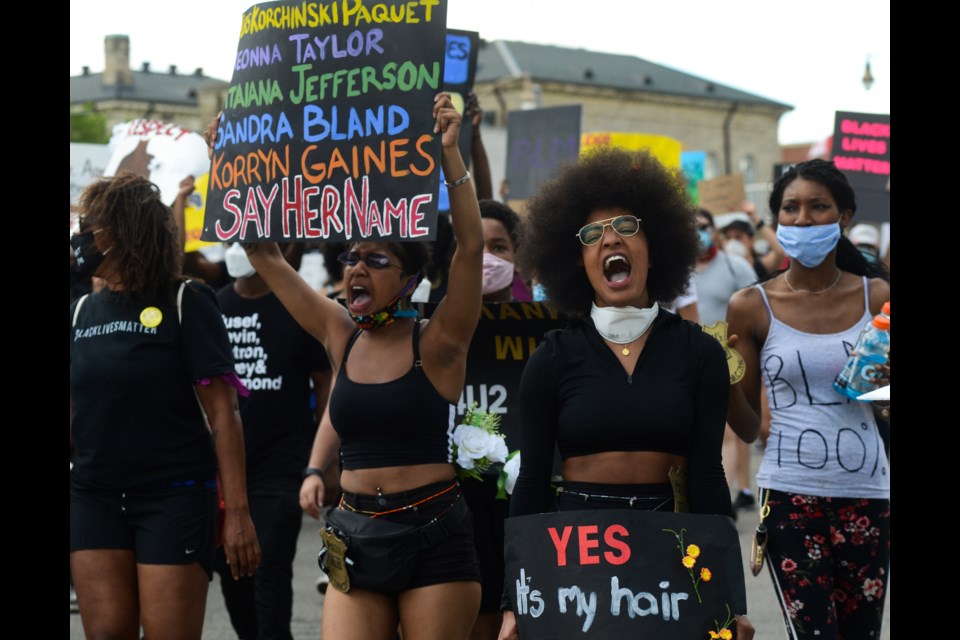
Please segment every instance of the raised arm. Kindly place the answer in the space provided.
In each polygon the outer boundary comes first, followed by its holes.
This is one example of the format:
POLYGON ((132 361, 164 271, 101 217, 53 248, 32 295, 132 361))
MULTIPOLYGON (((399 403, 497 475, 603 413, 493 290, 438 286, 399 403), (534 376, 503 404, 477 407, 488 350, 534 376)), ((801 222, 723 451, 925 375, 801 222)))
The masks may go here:
POLYGON ((770 250, 759 259, 768 272, 772 272, 778 269, 784 258, 785 254, 782 247, 777 240, 776 235, 771 226, 766 224, 762 217, 758 213, 754 204, 748 200, 744 200, 738 207, 749 215, 756 230, 756 237, 762 238, 767 241, 770 250))
POLYGON ((436 122, 434 133, 442 133, 442 166, 449 190, 451 222, 456 243, 456 248, 449 268, 447 293, 435 311, 428 326, 431 330, 431 340, 437 340, 443 353, 465 356, 479 319, 482 300, 483 231, 477 197, 470 179, 460 182, 468 173, 457 144, 462 117, 452 105, 448 94, 442 93, 436 97, 433 112, 436 122))
POLYGON ((465 116, 471 120, 472 128, 471 163, 477 198, 481 200, 493 198, 492 178, 489 163, 481 135, 482 116, 483 111, 480 107, 478 98, 472 90, 468 95, 465 111, 465 116))
MULTIPOLYGON (((333 360, 342 350, 336 337, 344 339, 353 331, 353 324, 347 311, 337 303, 314 290, 285 259, 277 243, 248 243, 243 245, 252 265, 277 296, 286 309, 303 328, 320 341, 331 356, 333 365, 338 366, 338 361, 333 360)), ((208 146, 208 153, 211 157, 216 140, 221 113, 212 120, 205 130, 203 136, 208 146)))
POLYGON ((185 210, 189 197, 195 189, 195 179, 191 174, 180 181, 178 194, 171 206, 175 224, 177 228, 178 242, 178 246, 185 251, 186 240, 185 219, 185 210))
POLYGON ((338 356, 343 352, 341 347, 354 329, 354 325, 347 311, 335 301, 313 289, 285 259, 277 243, 246 243, 244 247, 252 266, 268 285, 298 324, 322 343, 335 367, 339 366, 338 356))

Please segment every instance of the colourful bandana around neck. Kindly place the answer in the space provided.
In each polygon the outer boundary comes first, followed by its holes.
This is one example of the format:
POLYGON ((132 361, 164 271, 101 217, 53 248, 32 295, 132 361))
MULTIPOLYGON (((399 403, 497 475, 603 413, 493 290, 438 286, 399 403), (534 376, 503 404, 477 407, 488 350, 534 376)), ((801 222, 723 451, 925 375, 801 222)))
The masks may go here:
POLYGON ((418 273, 405 285, 393 300, 384 307, 377 311, 367 315, 351 315, 358 328, 364 330, 375 330, 391 324, 396 321, 397 318, 416 317, 417 313, 415 309, 401 309, 401 301, 403 297, 413 286, 417 281, 418 273))

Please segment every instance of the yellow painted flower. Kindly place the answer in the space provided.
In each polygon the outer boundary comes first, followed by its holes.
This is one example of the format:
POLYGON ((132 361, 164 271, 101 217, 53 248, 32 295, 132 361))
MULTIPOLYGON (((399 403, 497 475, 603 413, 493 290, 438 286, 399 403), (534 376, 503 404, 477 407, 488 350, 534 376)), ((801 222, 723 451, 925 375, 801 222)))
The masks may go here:
POLYGON ((733 636, 732 632, 728 629, 722 629, 720 632, 719 637, 723 640, 731 640, 733 636))
POLYGON ((711 630, 709 633, 711 640, 718 640, 721 636, 716 632, 711 630))
POLYGON ((709 582, 712 577, 712 573, 707 567, 703 567, 700 572, 701 579, 705 582, 709 582))
POLYGON ((682 559, 682 563, 686 568, 691 569, 695 565, 696 561, 694 557, 687 555, 682 559))
POLYGON ((696 544, 692 544, 687 546, 686 553, 687 555, 693 558, 697 558, 700 554, 700 549, 696 544))

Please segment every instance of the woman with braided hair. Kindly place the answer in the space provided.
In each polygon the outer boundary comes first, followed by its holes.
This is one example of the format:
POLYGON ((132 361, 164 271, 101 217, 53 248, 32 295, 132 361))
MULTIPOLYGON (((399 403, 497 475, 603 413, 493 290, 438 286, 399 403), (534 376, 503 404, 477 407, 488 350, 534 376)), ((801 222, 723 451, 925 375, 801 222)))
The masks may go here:
POLYGON ((243 435, 235 394, 243 388, 234 372, 234 360, 215 293, 207 286, 182 278, 182 256, 170 208, 162 203, 157 187, 141 176, 125 174, 91 184, 81 197, 80 232, 71 238, 78 270, 105 280, 105 288, 71 304, 70 396, 71 403, 70 560, 83 627, 87 637, 138 638, 141 627, 147 637, 200 638, 218 528, 218 472, 224 503, 222 541, 233 576, 251 575, 260 562, 260 551, 247 503, 243 435))

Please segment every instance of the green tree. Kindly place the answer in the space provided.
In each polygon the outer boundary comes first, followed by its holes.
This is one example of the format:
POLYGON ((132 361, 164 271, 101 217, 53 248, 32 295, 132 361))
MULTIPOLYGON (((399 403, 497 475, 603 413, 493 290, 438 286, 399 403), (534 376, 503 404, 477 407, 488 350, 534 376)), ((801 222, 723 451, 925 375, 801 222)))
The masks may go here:
POLYGON ((109 142, 110 136, 107 130, 106 115, 96 112, 93 103, 85 103, 82 111, 70 112, 70 142, 105 144, 109 142))

